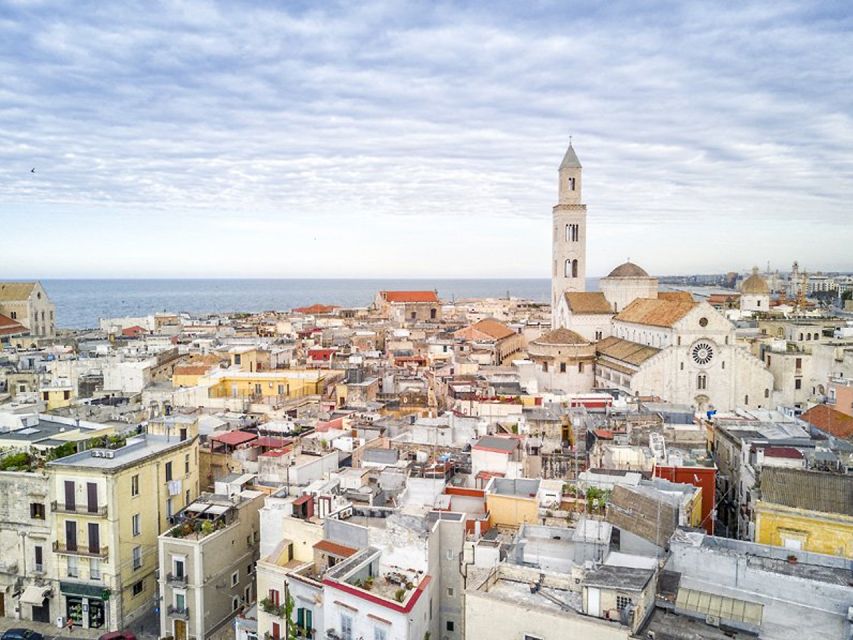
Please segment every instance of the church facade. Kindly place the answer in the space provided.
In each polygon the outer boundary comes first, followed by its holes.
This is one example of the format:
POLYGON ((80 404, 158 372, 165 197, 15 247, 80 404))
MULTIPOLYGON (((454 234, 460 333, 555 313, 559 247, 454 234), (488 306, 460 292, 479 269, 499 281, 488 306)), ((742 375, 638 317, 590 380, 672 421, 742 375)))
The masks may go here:
MULTIPOLYGON (((657 280, 640 267, 629 261, 614 268, 607 277, 601 279, 599 292, 585 292, 587 210, 581 199, 582 167, 571 145, 559 168, 558 204, 553 208, 552 331, 569 330, 595 348, 593 384, 590 389, 617 389, 634 396, 658 397, 665 401, 692 406, 697 411, 734 409, 739 406, 769 408, 773 407, 773 377, 763 362, 736 344, 734 325, 707 302, 695 301, 688 292, 660 292, 657 280)), ((589 385, 589 378, 564 385, 576 392, 579 383, 589 385)))

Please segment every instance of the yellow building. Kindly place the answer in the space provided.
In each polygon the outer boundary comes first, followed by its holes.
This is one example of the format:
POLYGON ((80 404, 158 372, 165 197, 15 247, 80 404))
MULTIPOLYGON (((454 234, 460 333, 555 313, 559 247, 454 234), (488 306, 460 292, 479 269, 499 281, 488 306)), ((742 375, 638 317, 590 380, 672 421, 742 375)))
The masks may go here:
POLYGON ((40 398, 46 403, 46 410, 49 411, 59 408, 70 406, 73 402, 76 396, 73 385, 69 384, 55 383, 48 386, 44 386, 39 389, 40 398))
POLYGON ((149 433, 128 438, 124 446, 114 449, 89 449, 47 464, 56 500, 52 504, 53 520, 60 614, 85 628, 116 630, 127 627, 128 623, 154 606, 157 590, 156 571, 158 566, 157 547, 159 534, 170 527, 170 517, 198 496, 198 447, 196 422, 179 422, 169 416, 151 424, 149 433))
POLYGON ((257 373, 226 371, 218 372, 207 379, 212 383, 209 392, 210 398, 249 398, 254 400, 295 398, 323 393, 327 383, 342 376, 342 372, 335 372, 319 370, 300 370, 288 369, 257 373))
POLYGON ((497 526, 518 527, 524 523, 535 523, 539 521, 538 511, 539 505, 538 493, 541 481, 537 479, 520 478, 514 479, 494 477, 489 482, 485 490, 486 508, 491 517, 492 523, 497 526))
POLYGON ((853 558, 853 476, 785 468, 772 468, 764 467, 760 476, 762 499, 757 502, 755 508, 755 542, 784 547, 793 551, 805 551, 853 558))

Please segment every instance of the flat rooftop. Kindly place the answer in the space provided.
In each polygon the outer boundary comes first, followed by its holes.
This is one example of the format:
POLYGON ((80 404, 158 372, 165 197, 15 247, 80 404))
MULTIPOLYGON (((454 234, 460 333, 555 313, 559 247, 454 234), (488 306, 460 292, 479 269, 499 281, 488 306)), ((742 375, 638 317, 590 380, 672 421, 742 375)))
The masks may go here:
POLYGON ((92 449, 77 453, 48 463, 48 466, 67 466, 83 468, 108 469, 115 469, 134 464, 148 457, 160 454, 169 450, 179 448, 187 444, 189 440, 181 441, 175 436, 140 435, 127 440, 127 445, 118 449, 92 449))

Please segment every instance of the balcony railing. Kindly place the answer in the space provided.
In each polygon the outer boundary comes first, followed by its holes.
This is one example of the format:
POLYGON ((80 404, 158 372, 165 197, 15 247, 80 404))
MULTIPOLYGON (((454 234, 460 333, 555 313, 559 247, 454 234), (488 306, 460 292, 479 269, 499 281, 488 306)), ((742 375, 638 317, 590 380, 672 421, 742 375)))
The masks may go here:
POLYGON ((69 504, 55 501, 51 503, 51 507, 54 512, 61 513, 81 515, 87 515, 95 517, 106 517, 108 512, 107 506, 105 505, 90 508, 90 506, 85 504, 69 504))
POLYGON ((189 618, 189 608, 186 607, 180 608, 170 604, 167 608, 167 613, 169 616, 183 619, 188 620, 189 618))
POLYGON ((97 550, 90 550, 88 545, 79 545, 75 548, 69 549, 66 544, 55 541, 53 544, 53 551, 58 554, 71 555, 90 557, 107 558, 108 556, 108 547, 104 546, 99 547, 97 550))
POLYGON ((166 580, 167 584, 171 585, 182 586, 186 586, 187 582, 187 575, 185 574, 179 576, 169 572, 166 576, 166 580))

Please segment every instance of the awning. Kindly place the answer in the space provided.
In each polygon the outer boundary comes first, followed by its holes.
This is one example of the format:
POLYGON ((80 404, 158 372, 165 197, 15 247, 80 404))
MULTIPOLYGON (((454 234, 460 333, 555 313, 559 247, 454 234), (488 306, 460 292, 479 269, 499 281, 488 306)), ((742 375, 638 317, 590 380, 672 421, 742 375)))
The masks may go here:
POLYGON ((20 603, 38 606, 42 606, 46 597, 47 597, 51 590, 51 586, 36 586, 35 585, 26 587, 20 598, 20 603))

